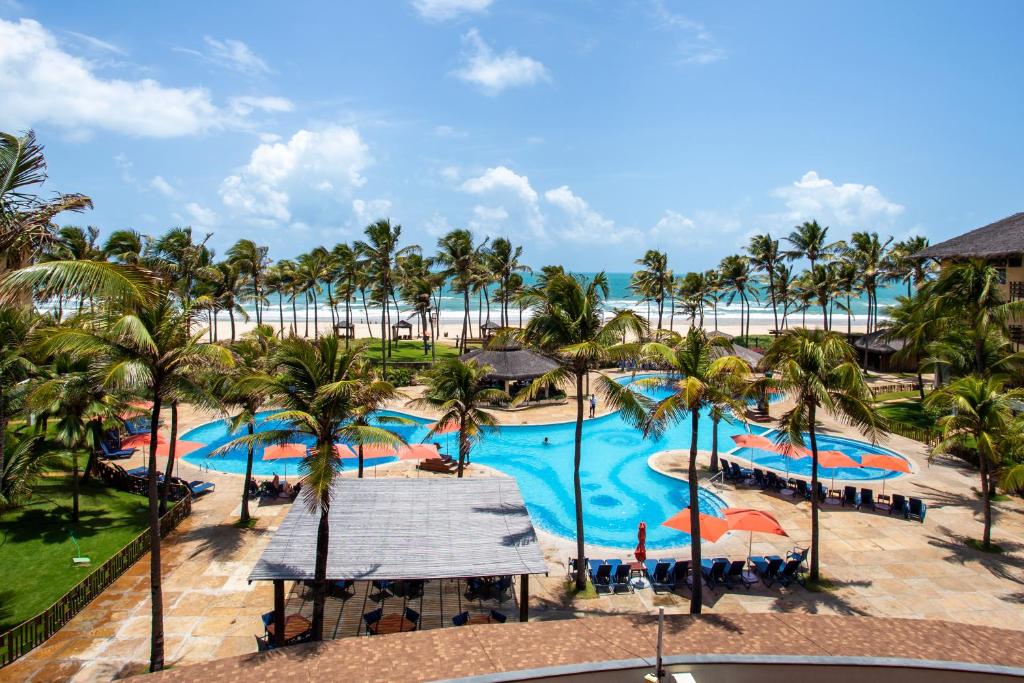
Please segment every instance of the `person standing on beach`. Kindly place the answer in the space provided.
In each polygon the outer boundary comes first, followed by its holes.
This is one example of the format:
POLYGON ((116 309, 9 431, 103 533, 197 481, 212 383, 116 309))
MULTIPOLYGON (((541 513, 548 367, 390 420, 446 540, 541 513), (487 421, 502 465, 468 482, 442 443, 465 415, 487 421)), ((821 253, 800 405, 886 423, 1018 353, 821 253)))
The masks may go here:
POLYGON ((591 394, 589 401, 589 417, 594 418, 596 414, 597 400, 595 394, 591 394))

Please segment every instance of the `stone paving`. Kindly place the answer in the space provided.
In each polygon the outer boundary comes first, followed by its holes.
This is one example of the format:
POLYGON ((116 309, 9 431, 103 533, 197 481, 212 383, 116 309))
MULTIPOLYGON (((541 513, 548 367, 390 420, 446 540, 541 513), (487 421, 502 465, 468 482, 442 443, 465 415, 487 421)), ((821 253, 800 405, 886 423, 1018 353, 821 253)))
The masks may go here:
MULTIPOLYGON (((888 490, 924 497, 929 506, 926 524, 830 506, 822 512, 822 572, 835 583, 835 590, 812 593, 801 587, 705 592, 705 611, 713 613, 747 613, 766 612, 925 618, 1024 630, 1024 517, 1019 501, 997 503, 995 538, 1007 552, 991 556, 968 549, 963 540, 980 535, 980 506, 975 475, 952 460, 928 461, 921 444, 896 436, 883 443, 913 459, 919 472, 889 484, 888 490)), ((165 656, 168 666, 195 663, 256 651, 255 636, 263 632, 260 615, 273 605, 270 585, 246 582, 247 574, 289 507, 285 504, 261 505, 253 511, 259 522, 253 530, 235 529, 242 485, 240 476, 201 472, 184 463, 180 470, 217 482, 217 491, 196 501, 192 516, 164 541, 165 656)), ((0 672, 0 681, 107 680, 145 671, 149 648, 148 555, 48 642, 0 672)), ((531 582, 531 616, 537 619, 562 619, 586 615, 651 614, 661 605, 670 613, 688 611, 687 596, 646 590, 589 600, 569 600, 564 589, 566 559, 576 548, 571 541, 541 532, 539 536, 552 572, 531 582)), ((728 485, 719 493, 730 505, 760 508, 776 514, 790 538, 753 536, 754 553, 781 552, 809 541, 809 504, 728 485)), ((705 556, 746 557, 749 535, 735 534, 705 548, 705 556)), ((513 421, 545 422, 565 418, 566 405, 510 414, 513 421)), ((671 476, 685 470, 685 453, 669 452, 655 456, 650 464, 671 476)), ((407 462, 376 468, 376 476, 426 476, 407 462)), ((180 418, 182 432, 213 417, 209 415, 183 408, 180 418)), ((624 550, 588 547, 589 557, 626 558, 624 550)), ((652 553, 655 557, 688 557, 688 548, 652 553)), ((827 431, 855 436, 842 426, 826 420, 827 431)), ((474 465, 468 476, 487 476, 493 473, 474 465)), ((138 456, 129 465, 142 464, 138 456)))

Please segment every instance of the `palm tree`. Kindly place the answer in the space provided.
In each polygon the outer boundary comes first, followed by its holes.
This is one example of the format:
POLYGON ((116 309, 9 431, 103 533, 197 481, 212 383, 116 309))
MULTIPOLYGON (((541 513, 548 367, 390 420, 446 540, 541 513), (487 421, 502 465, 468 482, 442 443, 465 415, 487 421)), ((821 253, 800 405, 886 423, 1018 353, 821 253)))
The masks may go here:
MULTIPOLYGON (((229 314, 231 337, 232 344, 236 341, 236 334, 235 313, 241 315, 244 321, 248 321, 248 313, 241 305, 238 300, 241 288, 242 273, 238 265, 231 261, 223 261, 212 266, 204 267, 198 271, 197 276, 209 286, 208 299, 204 299, 203 304, 209 307, 214 318, 217 310, 226 310, 229 314)), ((216 339, 216 332, 214 327, 214 339, 216 339)))
POLYGON ((500 286, 497 292, 500 305, 500 323, 502 327, 510 327, 508 308, 511 292, 510 283, 513 275, 522 272, 531 272, 530 268, 519 261, 523 251, 521 246, 514 247, 508 238, 497 238, 492 243, 486 255, 487 266, 500 286))
POLYGON ((319 337, 318 314, 318 303, 317 294, 321 289, 321 283, 329 271, 328 252, 322 247, 316 247, 310 252, 299 257, 296 272, 296 288, 305 295, 305 329, 304 336, 308 336, 309 310, 309 302, 313 302, 314 322, 314 337, 319 337))
POLYGON ((172 398, 187 376, 205 369, 229 367, 232 362, 229 351, 217 345, 201 343, 202 331, 190 336, 187 310, 180 310, 167 287, 162 287, 154 300, 139 308, 118 308, 108 303, 107 310, 83 319, 81 327, 58 328, 48 333, 44 348, 50 354, 67 353, 74 358, 87 359, 103 378, 103 385, 108 391, 125 392, 135 391, 147 396, 153 401, 150 428, 148 489, 151 554, 150 582, 152 621, 150 668, 154 671, 162 669, 164 654, 160 537, 160 528, 157 451, 160 411, 164 401, 172 398))
POLYGON ((457 476, 462 479, 472 444, 482 438, 486 428, 497 429, 497 423, 492 416, 483 410, 484 405, 510 400, 509 395, 504 391, 490 387, 486 377, 492 368, 480 365, 474 360, 464 362, 457 359, 446 359, 420 374, 418 380, 427 387, 423 397, 410 401, 411 405, 430 408, 441 414, 427 435, 431 438, 442 426, 454 423, 459 425, 459 452, 457 476))
POLYGON ((890 321, 890 326, 886 334, 888 339, 899 339, 903 341, 903 347, 894 354, 894 358, 901 362, 913 361, 915 363, 920 397, 923 402, 925 397, 923 374, 931 345, 938 339, 938 326, 932 314, 933 310, 919 297, 897 297, 896 303, 888 308, 887 314, 890 321))
POLYGON ((171 229, 150 244, 150 253, 146 255, 147 261, 158 273, 173 280, 175 289, 184 303, 186 309, 190 307, 193 290, 194 281, 201 268, 211 265, 212 254, 205 244, 213 234, 208 233, 201 242, 194 242, 191 227, 171 229))
POLYGON ((103 247, 106 257, 121 263, 137 265, 141 260, 145 245, 143 236, 135 230, 114 230, 108 237, 103 247))
POLYGON ((18 391, 19 384, 37 373, 38 369, 31 357, 29 343, 39 325, 39 317, 30 311, 0 305, 0 480, 4 479, 7 430, 9 421, 13 414, 11 397, 18 391))
POLYGON ((975 373, 982 375, 986 373, 985 350, 986 343, 993 334, 1008 337, 1010 320, 1024 313, 1024 300, 1006 301, 1003 294, 998 270, 992 264, 980 259, 971 259, 945 267, 929 291, 928 305, 932 307, 937 321, 946 327, 963 326, 973 348, 975 361, 975 373))
POLYGON ((907 297, 911 296, 912 292, 911 286, 920 287, 926 280, 932 269, 929 265, 931 263, 929 259, 916 256, 930 245, 928 238, 923 236, 913 236, 893 244, 890 252, 891 264, 890 274, 897 280, 905 280, 907 287, 907 297))
MULTIPOLYGON (((648 433, 661 434, 668 425, 680 422, 689 416, 691 421, 691 433, 688 478, 690 509, 691 557, 694 568, 701 566, 699 494, 697 460, 699 424, 701 412, 709 409, 728 410, 735 415, 742 415, 747 405, 727 388, 732 384, 745 381, 751 370, 746 362, 734 355, 722 355, 721 349, 731 344, 723 337, 709 338, 702 329, 694 328, 673 347, 657 342, 646 344, 641 351, 642 356, 655 358, 679 375, 639 381, 668 388, 673 393, 655 404, 646 427, 648 433)), ((700 615, 702 604, 702 582, 696 578, 692 582, 690 613, 700 615)))
POLYGON ((306 505, 313 514, 319 514, 316 548, 312 628, 312 639, 323 639, 327 560, 329 544, 329 513, 333 500, 333 484, 341 465, 334 448, 337 442, 401 445, 401 439, 385 429, 357 423, 351 419, 360 408, 358 401, 365 386, 373 380, 364 352, 365 343, 356 343, 345 349, 336 336, 330 335, 315 340, 293 337, 284 340, 270 362, 276 370, 274 374, 248 380, 251 386, 260 390, 284 409, 270 418, 285 423, 284 427, 241 436, 213 451, 213 455, 251 444, 266 445, 296 440, 296 436, 309 438, 313 443, 300 465, 303 476, 301 489, 306 505))
POLYGON ((874 440, 880 431, 880 420, 872 406, 872 395, 857 364, 854 350, 843 337, 834 332, 797 328, 780 335, 767 350, 762 361, 763 367, 775 374, 774 386, 791 396, 796 404, 779 419, 780 437, 789 443, 804 445, 804 432, 809 433, 812 462, 811 485, 812 493, 810 580, 818 581, 820 576, 818 470, 817 420, 819 410, 846 421, 874 440))
POLYGON ((464 293, 464 313, 462 331, 460 338, 460 351, 466 352, 466 341, 470 327, 470 294, 480 250, 473 243, 473 237, 469 230, 457 229, 446 234, 437 241, 438 252, 433 261, 442 267, 447 278, 451 278, 453 291, 464 293))
POLYGON ((257 246, 251 239, 240 239, 228 249, 226 254, 228 261, 234 265, 242 275, 250 279, 253 289, 252 299, 255 305, 256 325, 263 325, 262 308, 264 301, 264 282, 266 270, 269 264, 268 255, 269 248, 265 246, 257 246))
POLYGON ((735 297, 739 297, 741 305, 741 314, 740 327, 741 335, 746 339, 749 332, 749 306, 748 295, 757 295, 750 281, 750 263, 746 257, 737 255, 726 256, 722 261, 719 268, 720 280, 723 286, 730 291, 727 303, 731 304, 735 297), (744 329, 744 312, 745 308, 747 312, 747 327, 744 329))
POLYGON ((407 247, 399 249, 398 244, 401 234, 401 225, 392 225, 389 219, 381 219, 365 228, 366 241, 356 241, 353 246, 356 253, 366 260, 366 264, 375 287, 376 297, 382 305, 381 330, 381 376, 386 378, 387 358, 390 354, 390 337, 388 331, 390 320, 390 302, 394 289, 394 276, 393 272, 397 258, 416 251, 419 247, 407 247))
POLYGON ((775 330, 779 329, 775 281, 775 275, 781 262, 781 257, 778 240, 773 239, 770 234, 759 234, 752 237, 747 248, 751 263, 755 271, 766 273, 768 278, 768 290, 773 312, 775 330))
POLYGON ((414 312, 418 315, 424 354, 428 354, 428 327, 430 320, 433 301, 434 280, 429 268, 429 260, 424 258, 421 253, 413 253, 399 259, 398 264, 398 283, 403 299, 410 304, 414 312))
POLYGON ((345 305, 345 343, 347 349, 352 333, 351 304, 356 292, 359 272, 358 256, 349 244, 339 243, 332 250, 335 280, 338 282, 339 296, 343 298, 345 305))
POLYGON ((279 320, 279 337, 283 339, 285 326, 284 319, 283 299, 286 284, 284 276, 279 264, 275 264, 267 269, 264 278, 264 289, 267 295, 272 295, 276 294, 278 298, 279 320))
POLYGON ((805 258, 810 262, 811 270, 821 260, 826 259, 832 254, 838 243, 826 243, 828 226, 820 226, 816 220, 811 220, 798 226, 784 239, 793 247, 783 254, 790 259, 805 258))
POLYGON ((844 252, 847 258, 851 260, 860 274, 860 280, 868 299, 868 309, 866 333, 872 332, 877 326, 878 311, 877 302, 877 290, 879 283, 887 277, 889 264, 887 253, 888 246, 892 241, 891 237, 883 243, 876 232, 854 232, 849 246, 844 252))
POLYGON ((1024 396, 1024 390, 1018 389, 1007 390, 1005 378, 994 376, 986 377, 971 375, 956 380, 929 395, 925 402, 926 406, 940 409, 946 414, 937 421, 943 436, 933 449, 933 453, 943 453, 955 448, 968 448, 978 455, 984 527, 981 548, 987 551, 992 549, 991 537, 992 517, 991 503, 992 481, 992 470, 999 467, 1003 454, 1002 442, 1013 421, 1013 416, 1024 396))
POLYGON ((778 263, 775 269, 774 276, 774 288, 776 301, 783 306, 782 327, 777 329, 785 329, 788 325, 787 319, 790 307, 792 306, 796 298, 796 279, 793 274, 792 270, 786 263, 778 263))
POLYGON ((636 288, 655 302, 658 318, 656 329, 661 330, 663 321, 664 304, 671 282, 672 274, 668 267, 668 258, 666 253, 655 250, 648 250, 642 258, 636 260, 635 263, 643 267, 633 275, 636 288))
MULTIPOLYGON (((583 591, 586 586, 585 540, 580 469, 582 455, 581 448, 584 417, 584 380, 589 378, 589 371, 603 362, 628 355, 633 350, 619 341, 627 334, 639 340, 647 333, 647 326, 633 311, 617 311, 610 320, 602 325, 604 302, 608 295, 608 282, 604 273, 599 273, 589 281, 552 270, 532 292, 532 314, 522 334, 510 333, 511 337, 522 337, 525 341, 558 358, 561 363, 559 367, 536 379, 516 400, 520 401, 533 397, 551 385, 573 383, 576 393, 576 422, 574 442, 574 486, 577 546, 576 590, 583 591)), ((645 419, 645 408, 641 397, 602 374, 598 377, 597 387, 610 407, 621 409, 624 418, 639 424, 645 419)))

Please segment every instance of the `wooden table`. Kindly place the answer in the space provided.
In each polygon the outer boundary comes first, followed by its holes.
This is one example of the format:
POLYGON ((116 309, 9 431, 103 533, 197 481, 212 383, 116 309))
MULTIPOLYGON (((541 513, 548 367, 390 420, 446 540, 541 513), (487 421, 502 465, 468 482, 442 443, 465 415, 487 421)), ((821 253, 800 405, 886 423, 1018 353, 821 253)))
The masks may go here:
MULTIPOLYGON (((298 614, 293 614, 286 617, 285 622, 285 635, 284 640, 287 642, 303 634, 311 628, 311 622, 303 616, 298 614)), ((276 623, 272 622, 267 626, 267 631, 273 643, 274 639, 276 623)))
POLYGON ((416 624, 400 614, 390 614, 384 616, 371 626, 370 630, 375 634, 388 634, 416 630, 416 624))
POLYGON ((644 576, 646 567, 644 563, 639 561, 629 562, 628 564, 630 571, 630 577, 638 576, 642 577, 644 576))
POLYGON ((498 623, 488 614, 471 614, 467 620, 467 625, 498 623))

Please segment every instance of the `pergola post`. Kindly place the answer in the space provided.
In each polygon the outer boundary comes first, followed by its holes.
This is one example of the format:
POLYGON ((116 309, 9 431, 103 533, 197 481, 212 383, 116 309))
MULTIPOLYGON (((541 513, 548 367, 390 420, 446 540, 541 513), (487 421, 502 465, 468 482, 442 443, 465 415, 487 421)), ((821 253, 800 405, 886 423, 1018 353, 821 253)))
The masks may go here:
POLYGON ((522 574, 520 577, 520 613, 519 618, 520 622, 527 622, 529 615, 528 603, 529 585, 529 574, 522 574))
POLYGON ((284 580, 280 579, 273 580, 274 590, 274 646, 282 646, 285 644, 285 603, 284 580))

